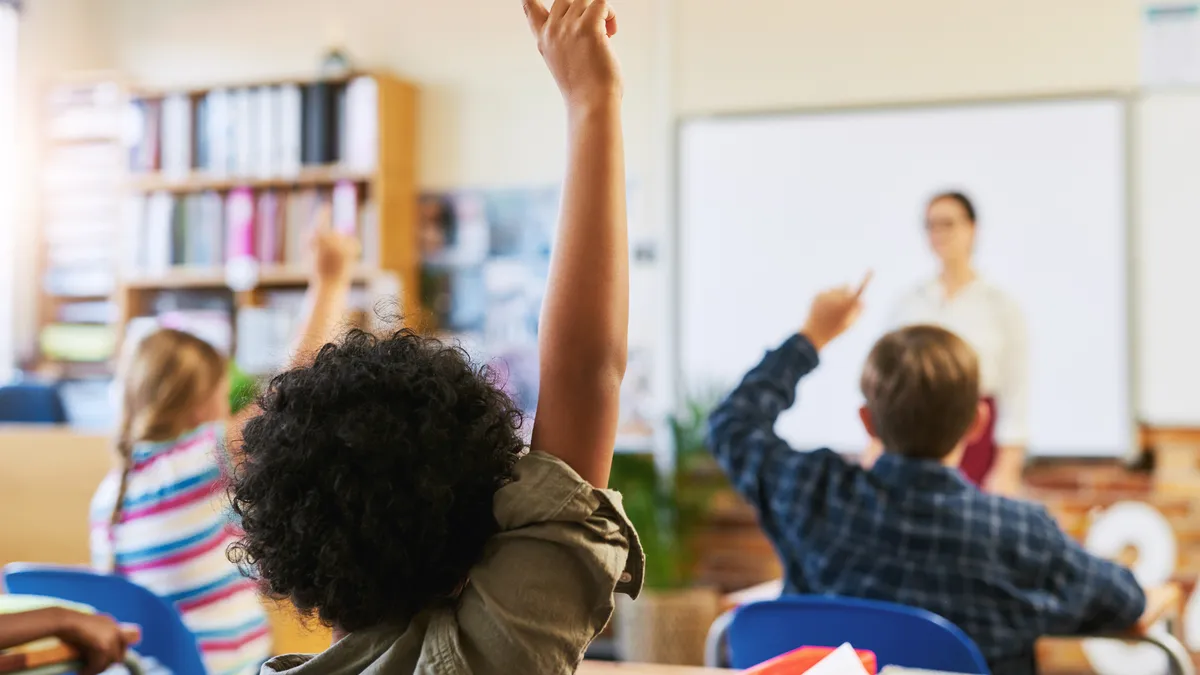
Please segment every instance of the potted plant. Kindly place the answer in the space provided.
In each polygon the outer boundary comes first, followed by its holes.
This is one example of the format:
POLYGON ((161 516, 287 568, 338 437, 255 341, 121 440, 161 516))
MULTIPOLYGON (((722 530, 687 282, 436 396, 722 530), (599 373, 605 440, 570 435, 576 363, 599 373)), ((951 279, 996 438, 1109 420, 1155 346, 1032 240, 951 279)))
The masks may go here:
POLYGON ((628 661, 702 666, 705 636, 720 610, 720 596, 715 588, 696 584, 697 535, 708 514, 713 496, 726 485, 705 445, 707 419, 714 397, 696 397, 688 401, 681 414, 669 419, 673 440, 670 467, 646 454, 620 454, 615 457, 610 485, 622 492, 626 513, 637 529, 646 560, 645 586, 637 601, 618 595, 614 629, 618 656, 628 661))

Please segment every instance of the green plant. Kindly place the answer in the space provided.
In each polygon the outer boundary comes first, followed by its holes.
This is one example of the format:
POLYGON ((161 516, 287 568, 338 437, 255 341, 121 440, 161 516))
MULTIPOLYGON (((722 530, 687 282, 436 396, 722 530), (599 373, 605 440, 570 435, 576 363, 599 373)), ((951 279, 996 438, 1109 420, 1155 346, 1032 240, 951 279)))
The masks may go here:
POLYGON ((642 454, 620 454, 615 457, 610 486, 622 492, 626 512, 638 532, 646 559, 645 586, 655 590, 670 590, 689 586, 695 582, 696 538, 709 513, 713 496, 727 485, 706 446, 707 417, 716 400, 715 395, 689 398, 679 415, 671 416, 669 423, 672 434, 673 466, 669 471, 658 464, 653 456, 642 454))
POLYGON ((231 411, 235 414, 254 401, 259 393, 259 382, 253 377, 238 368, 236 364, 231 362, 229 367, 230 389, 230 403, 231 411))

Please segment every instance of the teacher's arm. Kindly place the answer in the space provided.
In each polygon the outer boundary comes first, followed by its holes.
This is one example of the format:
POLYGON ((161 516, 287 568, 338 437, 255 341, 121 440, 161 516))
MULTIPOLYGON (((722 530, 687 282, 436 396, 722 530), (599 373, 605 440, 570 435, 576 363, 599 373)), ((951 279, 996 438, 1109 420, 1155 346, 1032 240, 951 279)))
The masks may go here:
POLYGON ((1015 496, 1020 490, 1025 463, 1028 434, 1028 391, 1029 367, 1028 331, 1020 308, 1010 299, 1005 299, 1001 323, 1004 334, 1003 368, 1000 389, 997 393, 997 411, 996 438, 999 449, 994 465, 986 480, 986 488, 990 492, 1004 496, 1015 496))

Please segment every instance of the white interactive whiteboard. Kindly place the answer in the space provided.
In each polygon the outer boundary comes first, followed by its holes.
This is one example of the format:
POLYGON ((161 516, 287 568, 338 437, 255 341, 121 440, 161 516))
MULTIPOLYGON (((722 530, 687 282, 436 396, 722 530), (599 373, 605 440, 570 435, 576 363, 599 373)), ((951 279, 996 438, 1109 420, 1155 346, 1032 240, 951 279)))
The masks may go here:
POLYGON ((801 385, 797 406, 782 417, 776 430, 798 448, 826 447, 857 453, 868 441, 857 419, 859 373, 869 347, 883 332, 891 307, 900 295, 936 273, 924 240, 923 213, 928 196, 946 189, 962 189, 973 197, 980 213, 976 262, 984 276, 1014 297, 1024 312, 1030 335, 1030 450, 1038 455, 1111 456, 1127 455, 1133 444, 1127 287, 1127 232, 1125 106, 1118 99, 1097 99, 862 111, 770 117, 701 119, 684 123, 680 137, 679 333, 682 385, 692 390, 732 386, 762 355, 800 327, 812 295, 823 287, 855 281, 869 268, 876 273, 859 326, 824 352, 821 367, 801 385))
POLYGON ((1139 101, 1135 109, 1137 136, 1134 167, 1137 199, 1137 298, 1138 412, 1143 422, 1165 426, 1200 426, 1200 278, 1200 93, 1152 94, 1139 101))

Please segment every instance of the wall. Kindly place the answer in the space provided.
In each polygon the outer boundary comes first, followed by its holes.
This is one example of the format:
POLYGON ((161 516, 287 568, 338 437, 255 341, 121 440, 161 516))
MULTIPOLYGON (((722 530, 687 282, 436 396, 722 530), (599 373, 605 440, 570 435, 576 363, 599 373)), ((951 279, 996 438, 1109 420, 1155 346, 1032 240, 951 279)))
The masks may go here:
MULTIPOLYGON (((359 0, 336 2, 311 0, 197 1, 191 0, 108 0, 103 33, 113 46, 113 64, 139 81, 156 84, 203 83, 244 80, 313 72, 325 47, 344 43, 359 64, 389 68, 421 86, 419 180, 427 188, 460 187, 464 185, 515 185, 555 181, 560 178, 564 148, 564 127, 560 99, 541 63, 517 0, 429 3, 359 0)), ((653 29, 647 1, 621 6, 620 53, 625 66, 630 165, 636 169, 646 166, 651 34, 653 29)))
POLYGON ((683 115, 874 103, 1107 90, 1134 86, 1137 75, 1139 4, 1134 0, 936 0, 816 2, 812 0, 684 0, 678 3, 674 63, 677 111, 683 115))

